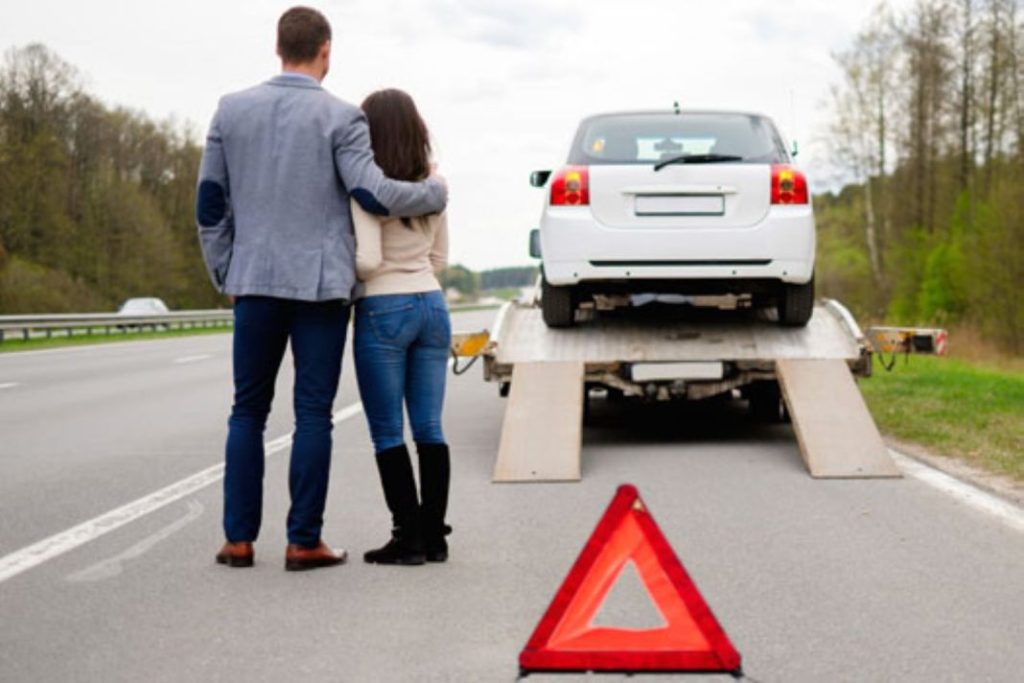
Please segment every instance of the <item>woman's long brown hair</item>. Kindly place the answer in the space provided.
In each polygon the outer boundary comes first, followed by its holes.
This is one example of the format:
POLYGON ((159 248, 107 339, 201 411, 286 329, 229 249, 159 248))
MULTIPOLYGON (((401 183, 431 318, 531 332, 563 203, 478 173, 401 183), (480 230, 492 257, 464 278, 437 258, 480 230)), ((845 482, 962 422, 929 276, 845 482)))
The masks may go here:
MULTIPOLYGON (((389 178, 406 181, 421 181, 429 176, 431 150, 428 130, 411 97, 403 91, 396 89, 385 89, 373 93, 364 100, 361 107, 367 117, 372 146, 377 164, 389 178)), ((403 217, 402 222, 408 227, 412 227, 409 219, 403 217)))

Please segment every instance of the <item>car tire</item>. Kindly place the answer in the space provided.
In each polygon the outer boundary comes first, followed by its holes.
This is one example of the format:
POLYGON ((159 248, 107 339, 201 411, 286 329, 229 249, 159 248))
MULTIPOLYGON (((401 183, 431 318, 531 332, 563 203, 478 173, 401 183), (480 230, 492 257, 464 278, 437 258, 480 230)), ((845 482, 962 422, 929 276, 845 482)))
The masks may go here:
POLYGON ((571 327, 575 321, 575 304, 572 287, 558 287, 549 284, 546 279, 542 279, 541 294, 541 300, 542 316, 545 323, 549 328, 562 328, 571 327))
POLYGON ((783 283, 778 296, 777 309, 779 323, 784 326, 795 327, 805 327, 812 315, 815 301, 815 281, 813 275, 811 280, 804 284, 795 284, 783 283))

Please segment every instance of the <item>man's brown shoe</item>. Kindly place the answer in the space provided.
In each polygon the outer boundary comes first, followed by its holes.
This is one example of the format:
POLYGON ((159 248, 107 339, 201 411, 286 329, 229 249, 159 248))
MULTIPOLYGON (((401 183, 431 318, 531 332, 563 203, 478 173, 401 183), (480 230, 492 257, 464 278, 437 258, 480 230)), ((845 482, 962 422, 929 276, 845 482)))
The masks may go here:
POLYGON ((347 552, 342 549, 332 549, 321 541, 318 546, 310 548, 294 544, 287 545, 285 564, 285 569, 289 571, 300 571, 343 564, 347 558, 347 552))
POLYGON ((252 542, 226 542, 215 558, 217 563, 237 568, 246 567, 252 567, 254 563, 254 552, 252 542))

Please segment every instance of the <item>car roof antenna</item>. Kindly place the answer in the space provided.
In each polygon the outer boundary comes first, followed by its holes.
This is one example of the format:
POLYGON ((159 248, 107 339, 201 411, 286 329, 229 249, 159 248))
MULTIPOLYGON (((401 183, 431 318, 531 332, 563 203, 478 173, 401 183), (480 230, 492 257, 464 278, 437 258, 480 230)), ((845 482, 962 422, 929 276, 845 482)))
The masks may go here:
POLYGON ((681 114, 680 106, 677 100, 673 102, 674 113, 677 115, 681 114))

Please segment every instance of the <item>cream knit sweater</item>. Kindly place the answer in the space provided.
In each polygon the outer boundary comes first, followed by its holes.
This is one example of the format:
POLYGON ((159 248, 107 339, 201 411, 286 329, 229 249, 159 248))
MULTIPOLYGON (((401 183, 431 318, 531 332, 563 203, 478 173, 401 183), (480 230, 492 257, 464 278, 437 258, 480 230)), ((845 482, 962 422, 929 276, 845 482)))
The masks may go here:
POLYGON ((356 239, 356 274, 364 286, 364 295, 401 294, 424 292, 442 289, 436 276, 446 265, 448 256, 448 236, 446 213, 411 219, 411 228, 405 226, 399 218, 379 217, 369 214, 353 199, 351 209, 356 239))

